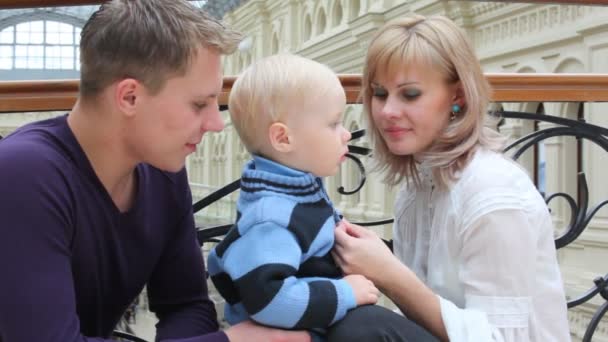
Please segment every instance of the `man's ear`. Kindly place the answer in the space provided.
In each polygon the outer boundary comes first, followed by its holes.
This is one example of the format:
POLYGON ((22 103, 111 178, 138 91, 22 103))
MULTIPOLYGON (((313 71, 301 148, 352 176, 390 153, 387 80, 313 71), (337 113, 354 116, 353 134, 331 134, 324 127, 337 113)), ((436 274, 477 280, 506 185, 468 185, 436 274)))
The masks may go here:
POLYGON ((116 105, 120 112, 130 117, 135 115, 136 111, 137 101, 139 98, 141 91, 144 91, 143 85, 136 80, 131 78, 127 78, 122 80, 116 84, 115 90, 114 92, 116 105))
POLYGON ((268 130, 268 134, 269 140, 271 145, 276 151, 285 153, 291 151, 293 147, 293 142, 291 137, 289 128, 284 124, 280 122, 276 122, 271 124, 268 130))

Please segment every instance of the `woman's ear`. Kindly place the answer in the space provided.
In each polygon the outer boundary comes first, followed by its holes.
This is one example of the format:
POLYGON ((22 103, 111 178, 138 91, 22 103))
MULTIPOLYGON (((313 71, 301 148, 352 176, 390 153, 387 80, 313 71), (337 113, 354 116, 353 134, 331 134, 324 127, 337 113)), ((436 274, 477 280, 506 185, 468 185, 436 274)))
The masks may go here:
POLYGON ((271 124, 268 130, 268 136, 270 143, 274 150, 285 153, 290 152, 293 148, 293 143, 289 128, 284 124, 280 122, 276 122, 271 124))
POLYGON ((456 104, 460 106, 460 108, 464 108, 466 104, 466 100, 464 90, 461 81, 459 81, 455 83, 454 88, 454 94, 452 100, 452 104, 456 104))

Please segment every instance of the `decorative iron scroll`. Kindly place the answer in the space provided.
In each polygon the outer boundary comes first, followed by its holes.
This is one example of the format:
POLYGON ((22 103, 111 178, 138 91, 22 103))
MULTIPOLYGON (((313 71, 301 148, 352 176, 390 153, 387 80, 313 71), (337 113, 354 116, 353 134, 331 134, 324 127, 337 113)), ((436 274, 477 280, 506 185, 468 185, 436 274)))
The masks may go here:
MULTIPOLYGON (((351 160, 357 165, 360 176, 359 184, 354 190, 348 191, 341 185, 337 190, 339 194, 346 195, 351 195, 357 193, 364 185, 366 181, 366 171, 363 162, 356 155, 366 156, 371 154, 371 149, 364 147, 357 146, 353 145, 348 145, 349 153, 345 156, 351 160)), ((351 133, 351 137, 350 141, 358 139, 365 135, 365 129, 361 129, 351 133)))
MULTIPOLYGON (((516 160, 528 149, 547 139, 558 136, 571 136, 577 139, 585 139, 599 146, 608 152, 608 129, 581 121, 540 114, 506 111, 501 111, 496 114, 501 117, 506 118, 532 120, 552 123, 560 126, 548 128, 533 132, 515 141, 506 148, 505 153, 511 150, 515 151, 512 157, 516 160)), ((589 192, 584 172, 580 172, 577 177, 579 188, 579 203, 568 194, 561 192, 544 197, 548 205, 553 199, 561 197, 567 202, 571 211, 570 221, 563 234, 555 239, 556 249, 562 248, 576 240, 588 226, 593 217, 608 201, 606 200, 589 209, 589 192)), ((607 301, 596 310, 587 328, 582 342, 590 342, 602 318, 608 310, 608 274, 603 277, 597 277, 594 281, 594 287, 578 298, 568 301, 568 309, 589 301, 598 294, 607 301)))

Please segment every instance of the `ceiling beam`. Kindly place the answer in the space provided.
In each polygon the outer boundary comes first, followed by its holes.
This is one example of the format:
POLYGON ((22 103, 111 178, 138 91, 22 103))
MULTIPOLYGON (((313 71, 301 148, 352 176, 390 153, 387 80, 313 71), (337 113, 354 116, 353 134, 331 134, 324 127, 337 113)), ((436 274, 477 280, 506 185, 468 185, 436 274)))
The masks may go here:
MULTIPOLYGON (((69 6, 90 5, 101 4, 104 0, 0 0, 0 9, 10 9, 21 8, 40 7, 69 6)), ((604 0, 511 0, 507 2, 518 3, 547 4, 563 4, 586 5, 608 5, 608 1, 604 0)), ((503 0, 486 0, 484 1, 506 2, 503 0)))
POLYGON ((14 9, 21 8, 44 7, 71 6, 94 5, 102 4, 105 0, 0 0, 0 9, 14 9))
POLYGON ((20 8, 43 7, 69 6, 91 5, 100 4, 104 1, 94 0, 0 0, 0 9, 15 9, 20 8))

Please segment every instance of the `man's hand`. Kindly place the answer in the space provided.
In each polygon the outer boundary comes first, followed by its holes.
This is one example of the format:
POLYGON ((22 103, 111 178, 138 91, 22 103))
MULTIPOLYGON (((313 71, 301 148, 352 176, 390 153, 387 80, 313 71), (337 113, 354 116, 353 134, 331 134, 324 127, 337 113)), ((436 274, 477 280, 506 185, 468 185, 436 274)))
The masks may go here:
POLYGON ((226 330, 225 332, 230 342, 311 342, 311 338, 309 333, 305 331, 292 331, 266 327, 256 324, 251 321, 246 321, 235 325, 226 330))

